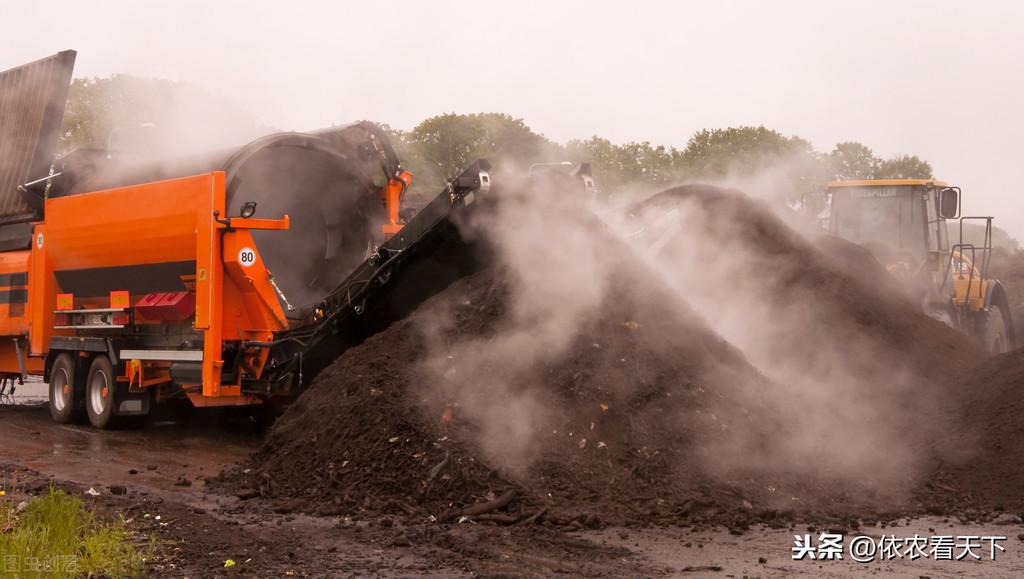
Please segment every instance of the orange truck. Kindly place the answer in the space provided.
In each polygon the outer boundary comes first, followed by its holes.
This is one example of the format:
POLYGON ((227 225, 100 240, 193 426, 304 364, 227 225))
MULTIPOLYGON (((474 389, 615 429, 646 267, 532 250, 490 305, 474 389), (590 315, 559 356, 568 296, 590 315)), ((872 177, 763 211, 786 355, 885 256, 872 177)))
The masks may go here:
POLYGON ((111 151, 78 151, 54 160, 54 150, 76 53, 68 51, 0 74, 0 237, 0 377, 9 382, 38 374, 47 382, 52 419, 62 423, 86 419, 97 428, 108 428, 120 417, 146 415, 155 403, 185 398, 194 406, 270 406, 293 397, 319 371, 349 347, 401 315, 472 266, 452 216, 490 187, 489 165, 478 160, 415 216, 401 206, 411 175, 402 168, 383 131, 366 122, 314 134, 287 133, 268 136, 238 148, 179 161, 141 159, 111 151))

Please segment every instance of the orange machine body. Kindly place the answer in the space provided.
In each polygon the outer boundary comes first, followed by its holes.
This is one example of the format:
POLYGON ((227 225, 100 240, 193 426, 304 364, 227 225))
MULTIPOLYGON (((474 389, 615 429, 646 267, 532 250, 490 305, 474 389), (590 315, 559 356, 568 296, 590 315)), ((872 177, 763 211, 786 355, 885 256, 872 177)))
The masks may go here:
POLYGON ((404 194, 410 184, 413 174, 407 171, 401 171, 398 175, 389 179, 387 183, 381 190, 386 212, 386 221, 381 227, 381 231, 385 240, 390 238, 399 232, 402 228, 400 211, 404 194))
POLYGON ((211 173, 50 199, 45 202, 45 220, 34 224, 31 249, 0 253, 0 321, 0 374, 6 377, 29 374, 45 375, 56 351, 73 351, 80 357, 108 355, 118 362, 118 379, 135 392, 166 386, 185 393, 196 406, 261 404, 261 397, 242 393, 242 380, 259 378, 267 359, 266 347, 239 345, 271 340, 274 332, 286 329, 289 324, 250 230, 288 229, 289 219, 225 219, 225 173, 211 173), (180 318, 171 321, 143 316, 140 302, 157 303, 163 293, 178 297, 180 318), (187 358, 192 369, 183 379, 171 379, 175 362, 187 358), (67 322, 69 314, 102 322, 67 322))

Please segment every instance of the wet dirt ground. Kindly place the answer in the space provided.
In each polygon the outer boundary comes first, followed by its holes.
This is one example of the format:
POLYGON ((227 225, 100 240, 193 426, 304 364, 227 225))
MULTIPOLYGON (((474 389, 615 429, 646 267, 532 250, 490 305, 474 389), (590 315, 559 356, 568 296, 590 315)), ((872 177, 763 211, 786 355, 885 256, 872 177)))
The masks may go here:
POLYGON ((207 493, 203 477, 215 474, 224 466, 237 462, 259 443, 259 435, 233 424, 197 425, 168 422, 121 430, 99 431, 86 426, 53 424, 44 405, 0 405, 0 484, 14 500, 44 491, 52 484, 83 497, 101 512, 125 517, 136 532, 155 535, 160 543, 161 558, 153 568, 159 575, 200 577, 224 573, 251 576, 460 576, 459 569, 437 570, 432 562, 413 556, 408 550, 355 541, 336 528, 336 519, 270 514, 258 517, 237 514, 239 499, 207 493), (237 564, 229 570, 223 566, 229 558, 237 564))
POLYGON ((0 389, 0 403, 9 405, 26 404, 39 404, 47 402, 47 386, 39 377, 33 376, 28 376, 24 384, 7 384, 0 389))
MULTIPOLYGON (((981 561, 936 561, 926 557, 860 564, 845 556, 843 561, 796 561, 792 559, 793 535, 810 532, 805 523, 789 529, 754 528, 739 536, 722 529, 658 528, 632 529, 612 528, 566 533, 548 529, 516 531, 487 524, 437 525, 403 528, 392 522, 331 516, 317 517, 266 508, 255 502, 209 492, 203 479, 244 458, 259 442, 260 434, 237 423, 161 422, 140 427, 102 432, 87 427, 52 424, 45 406, 0 404, 0 482, 13 498, 54 484, 82 496, 104 514, 124 516, 136 533, 157 536, 161 553, 153 568, 160 575, 193 577, 238 574, 246 576, 375 576, 408 577, 587 575, 596 576, 765 577, 1016 577, 1024 575, 1024 529, 1015 515, 981 525, 951 519, 929 518, 904 521, 888 528, 864 527, 856 533, 876 537, 890 533, 899 537, 945 535, 1006 536, 993 562, 983 548, 981 561), (225 569, 228 558, 237 564, 225 569)), ((26 387, 23 396, 32 399, 33 387, 26 387)))
POLYGON ((865 535, 877 539, 882 535, 906 538, 915 536, 928 537, 941 535, 964 536, 1005 536, 1006 540, 999 542, 1006 552, 996 550, 995 560, 990 559, 988 542, 974 552, 981 556, 980 561, 968 556, 961 560, 954 559, 962 549, 953 549, 953 560, 933 560, 931 556, 914 558, 898 557, 883 562, 877 558, 871 563, 859 563, 851 559, 848 550, 841 560, 793 560, 794 534, 806 534, 806 524, 796 530, 756 528, 742 535, 734 535, 721 530, 695 531, 688 529, 650 529, 624 531, 619 529, 608 529, 590 534, 590 539, 598 539, 604 544, 626 547, 678 576, 704 577, 708 576, 762 578, 807 577, 847 578, 864 577, 1024 577, 1024 542, 1018 537, 1022 531, 1020 524, 998 524, 974 525, 930 517, 905 521, 901 526, 884 528, 875 526, 865 527, 846 537, 844 544, 848 546, 852 536, 865 535))
POLYGON ((259 443, 258 434, 234 431, 229 428, 202 427, 196 428, 173 422, 155 423, 144 428, 100 431, 85 425, 62 425, 51 422, 45 405, 7 405, 1 408, 0 436, 5 453, 22 465, 59 479, 89 484, 131 484, 180 495, 182 499, 191 499, 202 489, 204 476, 216 474, 224 465, 241 459, 259 443), (196 485, 196 489, 182 491, 184 482, 196 485))

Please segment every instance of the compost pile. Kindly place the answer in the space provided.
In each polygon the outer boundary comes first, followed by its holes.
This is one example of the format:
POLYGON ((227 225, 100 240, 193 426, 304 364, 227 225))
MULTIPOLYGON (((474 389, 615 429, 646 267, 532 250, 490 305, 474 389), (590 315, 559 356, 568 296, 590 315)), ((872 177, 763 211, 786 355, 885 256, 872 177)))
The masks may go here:
POLYGON ((989 270, 989 275, 999 280, 1007 291, 1010 308, 1013 319, 1024 321, 1024 250, 1010 250, 1002 248, 996 248, 992 254, 989 270))
MULTIPOLYGON (((525 518, 543 511, 546 520, 591 524, 642 520, 671 522, 680 516, 709 517, 740 508, 747 496, 735 485, 716 483, 700 470, 702 454, 723 446, 748 445, 750 440, 730 438, 732 429, 745 431, 780 428, 767 417, 758 417, 758 397, 744 395, 771 387, 737 350, 711 331, 621 246, 621 261, 600 308, 582 320, 564 352, 509 371, 498 358, 474 360, 473 381, 504 377, 503 384, 521 385, 546 413, 532 435, 537 454, 515 469, 504 465, 501 436, 482 449, 479 438, 486 425, 465 415, 463 394, 432 387, 436 378, 422 362, 432 356, 448 362, 448 352, 474 352, 459 346, 492 341, 507 323, 513 274, 498 266, 460 280, 424 304, 416 313, 354 348, 325 371, 276 424, 249 466, 226 476, 232 488, 269 497, 298 497, 303 509, 326 513, 379 513, 450 518, 469 506, 516 495, 516 504, 499 517, 525 518), (426 332, 440 316, 446 321, 440 330, 426 332)), ((482 382, 479 395, 489 396, 482 382)))
MULTIPOLYGON (((823 343, 847 350, 870 349, 873 368, 861 368, 865 373, 872 369, 882 376, 892 374, 893 368, 907 368, 926 381, 941 385, 957 382, 949 377, 983 358, 982 354, 959 333, 921 313, 901 284, 876 261, 866 249, 831 235, 810 241, 783 222, 766 203, 752 199, 740 191, 705 185, 688 185, 666 190, 630 210, 636 215, 652 208, 691 207, 682 218, 686 234, 679 236, 677 252, 665 251, 679 268, 707 268, 706 263, 741 255, 729 272, 741 283, 741 309, 762 308, 779 321, 768 329, 772 358, 793 359, 797 353, 813 353, 828 349, 823 343), (806 323, 801 332, 781 321, 799 315, 795 312, 803 312, 806 323), (693 245, 697 237, 704 246, 693 245)), ((700 283, 701 279, 717 282, 716 276, 694 276, 687 288, 687 297, 694 302, 720 298, 721 286, 700 283)), ((891 384, 873 379, 866 380, 890 388, 891 384)))
POLYGON ((1017 350, 992 358, 972 371, 971 376, 961 384, 957 398, 963 409, 957 427, 937 442, 939 457, 928 481, 920 488, 921 501, 936 513, 961 513, 982 515, 985 511, 1024 513, 1024 471, 1020 468, 1024 460, 1024 423, 1021 418, 1024 408, 1024 398, 1021 394, 1021 386, 1024 382, 1024 350, 1017 350))
POLYGON ((833 488, 838 480, 855 496, 878 496, 872 509, 921 509, 913 494, 937 457, 933 442, 958 424, 957 386, 970 369, 987 355, 964 335, 922 314, 908 283, 887 272, 867 250, 831 236, 809 240, 785 224, 769 206, 738 191, 703 185, 688 185, 667 190, 630 209, 631 216, 658 236, 656 260, 672 286, 777 385, 772 398, 797 436, 787 450, 770 458, 778 463, 805 456, 789 466, 817 491, 799 496, 821 503, 821 489, 833 488))
MULTIPOLYGON (((902 447, 930 458, 926 437, 947 420, 948 408, 915 403, 920 399, 941 400, 961 372, 983 356, 960 335, 921 314, 867 251, 831 238, 815 246, 744 194, 703 185, 673 189, 649 200, 645 207, 695 201, 717 216, 704 236, 727 251, 752 254, 771 275, 747 275, 741 297, 756 301, 761 311, 738 311, 755 319, 769 307, 781 320, 802 309, 808 331, 792 333, 786 326, 750 329, 755 338, 769 342, 768 355, 787 362, 787 373, 774 366, 760 367, 766 352, 751 354, 721 338, 701 304, 724 287, 712 273, 680 290, 624 243, 589 223, 611 272, 599 306, 575 319, 568 343, 526 364, 512 362, 514 355, 496 348, 515 321, 520 273, 500 262, 445 288, 410 315, 346 353, 322 373, 276 423, 259 451, 242 467, 225 473, 220 483, 242 496, 261 495, 277 505, 323 514, 382 515, 449 521, 465 516, 504 523, 542 520, 562 525, 724 523, 741 528, 755 521, 777 524, 797 512, 841 518, 900 508, 919 511, 924 505, 878 498, 876 490, 893 481, 855 479, 833 466, 815 466, 830 448, 792 446, 807 425, 794 415, 808 383, 788 383, 793 373, 854 383, 862 391, 841 393, 833 405, 841 410, 858 396, 891 405, 898 411, 877 415, 852 408, 855 432, 840 430, 834 434, 849 438, 882 426, 907 436, 875 451, 880 461, 902 447), (814 352, 851 346, 852 368, 814 352)), ((912 487, 924 473, 918 463, 897 474, 901 486, 912 487)), ((704 261, 715 257, 697 250, 704 261)))

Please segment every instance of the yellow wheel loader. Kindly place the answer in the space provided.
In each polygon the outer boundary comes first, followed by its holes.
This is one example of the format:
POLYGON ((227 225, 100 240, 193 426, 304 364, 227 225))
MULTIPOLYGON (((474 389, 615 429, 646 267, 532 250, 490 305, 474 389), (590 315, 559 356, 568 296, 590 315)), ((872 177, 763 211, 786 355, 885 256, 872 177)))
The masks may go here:
POLYGON ((900 279, 929 315, 969 334, 995 354, 1016 348, 1015 332, 1005 289, 999 281, 990 277, 988 272, 992 249, 992 217, 966 217, 960 215, 960 189, 942 181, 913 179, 831 181, 826 192, 829 197, 828 227, 831 233, 868 248, 886 268, 900 279), (983 222, 984 237, 980 244, 964 242, 964 222, 983 222), (959 220, 957 243, 950 244, 947 220, 959 220))

